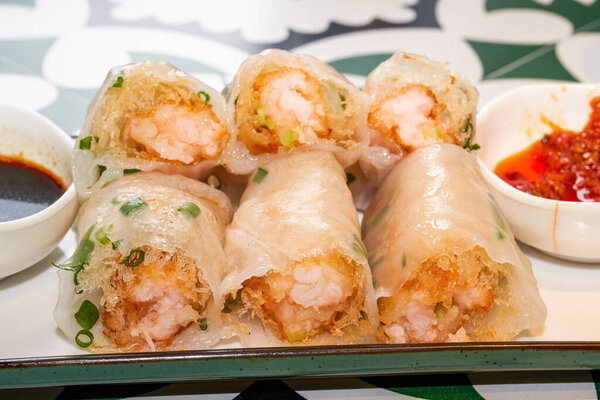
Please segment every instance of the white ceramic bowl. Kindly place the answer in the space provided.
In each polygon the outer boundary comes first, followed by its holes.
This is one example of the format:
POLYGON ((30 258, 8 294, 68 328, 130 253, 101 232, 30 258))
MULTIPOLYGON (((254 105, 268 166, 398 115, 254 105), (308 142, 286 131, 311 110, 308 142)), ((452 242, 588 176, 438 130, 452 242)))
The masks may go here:
POLYGON ((73 223, 78 207, 78 202, 71 175, 71 157, 73 141, 69 136, 53 123, 34 111, 7 105, 0 105, 0 155, 18 155, 45 167, 63 180, 68 189, 56 202, 38 213, 19 219, 0 223, 0 278, 13 274, 31 266, 46 256, 56 247, 73 223))
POLYGON ((556 257, 582 262, 600 262, 600 203, 587 203, 549 200, 524 193, 506 183, 492 172, 499 161, 526 148, 552 130, 545 121, 551 121, 562 128, 579 131, 584 127, 588 120, 591 109, 589 103, 592 98, 600 95, 600 84, 539 84, 517 88, 505 93, 488 103, 478 115, 476 142, 482 146, 477 152, 483 174, 517 238, 523 242, 556 257))

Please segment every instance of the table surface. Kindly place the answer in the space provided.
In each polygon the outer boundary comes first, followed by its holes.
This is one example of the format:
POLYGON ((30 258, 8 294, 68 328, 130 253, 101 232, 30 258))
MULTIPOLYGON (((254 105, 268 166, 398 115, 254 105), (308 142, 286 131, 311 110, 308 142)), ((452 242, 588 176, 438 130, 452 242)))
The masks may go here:
MULTIPOLYGON (((477 85, 480 93, 480 107, 495 96, 513 87, 547 80, 564 81, 600 82, 600 2, 595 0, 344 0, 226 0, 212 3, 189 0, 154 1, 114 0, 77 1, 73 0, 0 0, 0 103, 15 104, 38 110, 73 136, 82 124, 88 104, 110 67, 128 62, 152 59, 168 61, 220 90, 231 79, 241 61, 251 54, 274 47, 312 54, 332 65, 360 86, 370 71, 397 50, 421 53, 434 59, 447 62, 477 85)), ((600 372, 579 371, 575 372, 529 372, 301 380, 245 381, 218 383, 82 386, 0 391, 1 399, 24 398, 61 399, 138 397, 164 399, 204 398, 209 399, 333 399, 354 398, 377 399, 557 399, 561 398, 596 399, 600 393, 600 372)))

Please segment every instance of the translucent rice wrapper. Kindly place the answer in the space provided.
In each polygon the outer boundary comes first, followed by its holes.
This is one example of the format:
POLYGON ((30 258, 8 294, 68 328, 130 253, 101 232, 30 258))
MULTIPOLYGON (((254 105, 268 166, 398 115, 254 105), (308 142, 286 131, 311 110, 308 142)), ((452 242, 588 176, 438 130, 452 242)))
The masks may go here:
POLYGON ((363 90, 368 104, 359 128, 360 137, 370 145, 361 155, 360 164, 367 177, 379 185, 397 162, 407 153, 423 145, 446 142, 464 146, 473 142, 478 96, 476 89, 467 79, 444 64, 430 59, 426 56, 401 52, 396 52, 392 57, 383 62, 368 75, 363 90), (416 133, 419 145, 407 143, 400 144, 390 137, 382 134, 370 123, 371 112, 390 96, 412 87, 419 87, 434 99, 435 103, 429 117, 435 121, 435 125, 416 133))
MULTIPOLYGON (((74 147, 73 158, 73 175, 76 189, 80 198, 85 199, 109 182, 122 176, 131 170, 154 171, 170 174, 179 174, 194 178, 205 178, 211 170, 220 163, 220 158, 229 142, 228 126, 230 118, 226 103, 221 93, 188 74, 165 62, 151 61, 145 61, 112 68, 88 107, 84 123, 74 147), (213 156, 189 162, 184 162, 160 154, 129 137, 125 129, 128 119, 135 115, 151 115, 159 106, 167 104, 197 107, 198 102, 205 102, 216 118, 225 128, 219 148, 213 156), (81 144, 82 139, 88 143, 81 144)), ((187 146, 181 145, 183 152, 187 146)))
POLYGON ((490 328, 483 334, 471 338, 475 340, 508 340, 524 330, 543 326, 546 316, 546 308, 540 295, 530 262, 520 250, 506 221, 482 178, 474 156, 457 146, 448 144, 435 144, 417 150, 402 160, 387 177, 364 216, 363 223, 364 240, 368 250, 378 302, 406 289, 407 281, 416 277, 422 264, 427 260, 441 256, 455 256, 481 247, 494 266, 504 268, 501 292, 484 319, 484 327, 490 328))
MULTIPOLYGON (((365 106, 365 98, 355 86, 333 68, 311 56, 298 54, 278 49, 269 49, 248 58, 240 67, 229 88, 228 103, 233 116, 232 127, 232 141, 224 157, 225 166, 233 173, 243 175, 251 173, 262 163, 290 152, 319 150, 332 152, 343 166, 347 167, 357 162, 363 147, 355 135, 356 128, 365 106), (261 76, 291 69, 304 71, 310 79, 316 80, 324 98, 326 119, 330 132, 329 137, 320 137, 300 143, 297 136, 293 146, 284 147, 283 142, 277 144, 277 151, 271 152, 253 153, 243 141, 239 128, 242 120, 256 123, 258 106, 260 101, 256 87, 261 76)), ((280 106, 285 103, 291 104, 290 99, 279 101, 280 106)), ((301 131, 308 124, 301 124, 301 131)), ((270 112, 266 109, 266 118, 270 112)))
POLYGON ((264 327, 257 317, 251 318, 248 312, 239 319, 234 318, 234 313, 228 314, 229 322, 237 323, 240 340, 244 346, 258 346, 304 344, 331 344, 372 342, 378 322, 376 307, 370 272, 364 247, 360 239, 360 231, 357 213, 347 186, 344 170, 331 153, 323 152, 300 152, 267 163, 252 176, 231 224, 227 231, 226 249, 227 271, 222 285, 223 301, 229 294, 233 298, 247 280, 254 277, 262 277, 274 272, 285 274, 292 266, 305 260, 324 260, 330 257, 339 258, 354 266, 360 277, 357 284, 359 294, 365 298, 360 306, 362 318, 340 337, 325 333, 297 343, 290 343, 277 337, 270 327, 264 327))
MULTIPOLYGON (((203 183, 179 175, 167 175, 155 172, 139 173, 123 177, 94 193, 81 208, 77 226, 79 241, 92 243, 93 250, 82 270, 74 276, 74 271, 59 270, 59 297, 55 312, 55 320, 68 339, 72 341, 82 328, 74 316, 84 300, 90 300, 103 313, 109 305, 113 306, 122 299, 114 287, 115 280, 139 279, 144 283, 145 275, 136 275, 135 269, 147 265, 157 265, 156 270, 160 270, 170 259, 185 264, 186 271, 205 284, 210 297, 201 313, 206 323, 203 331, 198 323, 192 323, 174 336, 172 342, 166 347, 155 348, 163 350, 202 349, 213 345, 225 335, 221 328, 219 289, 225 262, 223 247, 226 225, 231 221, 232 211, 229 201, 223 193, 203 183), (126 266, 125 261, 132 250, 146 248, 142 265, 133 267, 126 266), (125 216, 124 208, 130 199, 141 199, 147 204, 125 216), (188 212, 182 212, 182 205, 194 203, 198 207, 195 218, 188 212)), ((90 330, 94 337, 93 343, 88 349, 97 352, 107 352, 155 350, 152 345, 118 346, 105 335, 105 321, 102 316, 90 330)), ((152 310, 153 304, 137 303, 136 307, 148 307, 152 310)), ((155 305, 161 300, 155 299, 155 305)))

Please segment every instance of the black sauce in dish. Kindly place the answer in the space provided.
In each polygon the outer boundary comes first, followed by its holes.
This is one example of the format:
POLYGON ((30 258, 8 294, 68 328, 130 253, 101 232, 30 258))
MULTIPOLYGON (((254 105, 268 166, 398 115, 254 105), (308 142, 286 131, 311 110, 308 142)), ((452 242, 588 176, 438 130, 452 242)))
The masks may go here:
POLYGON ((61 179, 45 168, 37 164, 21 158, 0 156, 0 223, 27 217, 43 210, 56 201, 66 190, 65 186, 61 179))

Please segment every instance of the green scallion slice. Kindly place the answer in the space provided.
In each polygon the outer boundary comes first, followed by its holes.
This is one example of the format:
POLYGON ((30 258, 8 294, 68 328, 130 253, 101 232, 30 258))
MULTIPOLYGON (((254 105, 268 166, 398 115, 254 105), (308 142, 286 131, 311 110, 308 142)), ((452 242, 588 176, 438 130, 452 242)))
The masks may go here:
POLYGON ((118 87, 118 88, 122 87, 124 80, 123 76, 118 76, 114 83, 113 83, 112 87, 118 87))
POLYGON ((129 255, 125 258, 124 263, 127 267, 135 267, 139 265, 144 261, 145 257, 145 252, 139 249, 135 249, 130 251, 129 255))
POLYGON ((264 107, 264 105, 260 104, 256 109, 257 116, 257 120, 261 126, 267 127, 270 131, 271 130, 275 129, 275 123, 272 121, 266 118, 266 113, 264 107))
POLYGON ((373 219, 371 224, 372 226, 373 227, 377 226, 383 220, 390 209, 389 205, 386 205, 377 213, 373 219))
POLYGON ((340 97, 341 105, 342 109, 345 110, 346 108, 346 97, 342 93, 338 93, 339 99, 340 97))
POLYGON ((207 92, 203 91, 199 91, 197 94, 197 95, 201 100, 205 102, 206 105, 208 105, 210 100, 210 96, 207 92))
POLYGON ((121 201, 119 198, 115 197, 111 199, 111 203, 114 205, 118 205, 121 201))
POLYGON ((297 128, 291 129, 289 128, 280 133, 280 142, 284 147, 289 148, 293 147, 296 140, 298 139, 300 126, 295 127, 297 128))
POLYGON ((90 239, 91 234, 95 226, 95 223, 85 233, 72 256, 63 263, 61 264, 51 264, 55 267, 65 270, 74 272, 79 270, 83 268, 83 266, 88 264, 92 253, 95 247, 95 243, 90 239))
POLYGON ((77 345, 82 348, 86 348, 90 346, 93 342, 94 337, 92 333, 88 330, 81 330, 76 334, 75 339, 77 345), (87 340, 82 340, 82 336, 87 338, 87 340))
POLYGON ((191 202, 186 202, 179 207, 177 211, 187 214, 193 218, 196 218, 201 212, 201 210, 195 203, 191 202))
POLYGON ((253 182, 257 183, 261 183, 264 180, 268 173, 268 171, 260 167, 259 167, 253 178, 253 182))
POLYGON ((123 240, 124 239, 122 239, 112 242, 112 249, 115 250, 122 244, 123 240))
POLYGON ((79 143, 79 149, 83 150, 87 150, 91 149, 91 144, 93 139, 92 136, 89 136, 82 138, 79 143))
POLYGON ((226 84, 222 90, 221 93, 224 98, 227 103, 229 101, 231 84, 226 84))
POLYGON ((74 315, 76 321, 83 329, 88 330, 92 328, 99 319, 99 310, 92 302, 88 300, 84 300, 80 306, 78 311, 74 315))
POLYGON ((298 341, 303 340, 305 339, 307 335, 307 331, 306 330, 302 330, 302 331, 295 332, 291 332, 287 333, 287 337, 289 342, 294 342, 298 341))
POLYGON ((199 322, 199 326, 202 331, 206 331, 208 328, 208 323, 206 318, 202 318, 199 322))
POLYGON ((105 170, 107 169, 107 167, 103 165, 97 165, 99 173, 99 174, 98 178, 99 180, 105 170))
POLYGON ((134 198, 129 200, 122 205, 119 210, 123 215, 128 216, 131 214, 140 210, 147 206, 147 203, 142 200, 143 199, 138 198, 134 198))
POLYGON ((111 243, 111 240, 108 238, 106 229, 105 228, 101 228, 96 231, 95 236, 96 240, 100 243, 104 245, 111 243))
POLYGON ((128 169, 124 169, 123 172, 125 175, 130 174, 136 173, 141 171, 140 169, 134 168, 130 168, 128 169))

